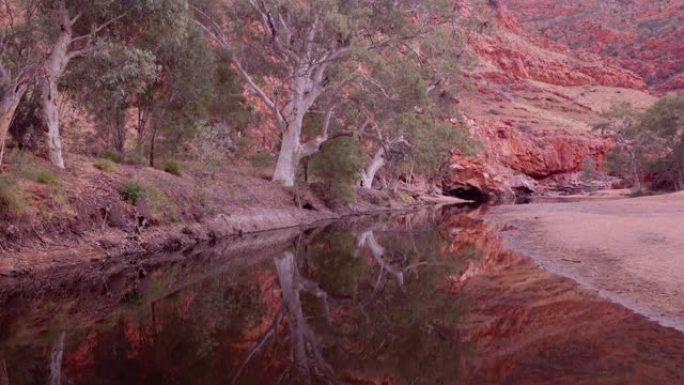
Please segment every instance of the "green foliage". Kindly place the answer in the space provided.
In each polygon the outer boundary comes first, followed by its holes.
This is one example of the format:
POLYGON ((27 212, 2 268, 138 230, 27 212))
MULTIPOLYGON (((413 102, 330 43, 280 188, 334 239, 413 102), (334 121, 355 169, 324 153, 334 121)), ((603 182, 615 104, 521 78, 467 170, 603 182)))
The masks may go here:
POLYGON ((652 175, 652 187, 658 189, 680 190, 684 189, 684 127, 684 94, 666 96, 662 98, 646 111, 630 135, 638 146, 646 171, 652 175))
POLYGON ((198 122, 208 120, 214 99, 226 96, 215 94, 215 80, 217 69, 215 53, 195 24, 190 20, 177 31, 175 36, 158 35, 154 29, 149 30, 149 48, 154 54, 161 69, 160 80, 145 92, 143 108, 155 117, 151 123, 154 138, 159 142, 154 147, 164 154, 177 154, 182 144, 194 139, 198 122))
POLYGON ((109 160, 115 163, 123 163, 124 161, 124 155, 116 151, 111 149, 106 149, 108 150, 103 151, 100 155, 101 158, 109 160))
POLYGON ((34 180, 42 184, 49 185, 56 185, 58 182, 58 175, 54 171, 44 168, 36 168, 33 176, 34 180))
POLYGON ((93 164, 94 167, 104 172, 108 173, 113 171, 115 167, 115 164, 111 160, 103 158, 94 161, 93 164))
POLYGON ((126 129, 125 124, 127 108, 132 96, 145 92, 160 77, 160 69, 152 52, 134 47, 123 46, 106 42, 101 42, 93 54, 78 62, 62 82, 77 102, 88 110, 96 120, 113 147, 120 153, 124 152, 124 146, 126 139, 126 129))
POLYGON ((677 95, 669 95, 662 98, 657 102, 648 110, 644 114, 639 124, 639 128, 652 133, 659 137, 672 141, 671 144, 675 145, 682 140, 684 133, 684 93, 677 95))
POLYGON ((37 164, 36 159, 28 153, 22 151, 19 155, 16 156, 13 163, 17 163, 13 168, 15 175, 24 179, 33 181, 50 186, 54 186, 58 185, 59 177, 55 171, 37 164))
POLYGON ((620 177, 625 178, 629 176, 631 171, 630 168, 630 158, 628 152, 624 148, 617 146, 610 151, 606 154, 606 158, 605 167, 612 175, 620 177))
POLYGON ((443 122, 433 116, 415 113, 404 113, 397 118, 397 124, 405 130, 408 140, 411 145, 410 160, 416 171, 421 172, 432 177, 437 176, 443 171, 443 167, 448 160, 452 150, 456 149, 466 154, 473 154, 478 148, 478 143, 471 139, 467 130, 464 125, 443 122))
POLYGON ((181 174, 181 166, 179 162, 174 160, 166 160, 163 165, 163 170, 168 173, 178 176, 182 175, 181 174))
POLYGON ((148 195, 148 189, 140 183, 133 181, 127 181, 119 187, 118 191, 122 198, 124 200, 134 205, 135 205, 141 200, 148 195))
POLYGON ((323 290, 330 295, 337 297, 347 297, 356 299, 358 295, 360 282, 367 272, 368 267, 363 258, 355 257, 355 238, 351 232, 334 232, 323 235, 307 247, 305 257, 311 268, 313 278, 321 284, 323 290))
POLYGON ((363 150, 359 144, 354 138, 348 137, 341 137, 329 141, 323 144, 320 151, 313 156, 310 163, 311 174, 322 181, 326 187, 327 200, 333 205, 337 205, 350 202, 353 198, 354 187, 357 181, 359 174, 364 166, 364 155, 363 150))
POLYGON ((124 162, 131 165, 141 166, 145 166, 148 164, 148 160, 146 156, 140 152, 135 150, 131 150, 126 153, 124 157, 124 162))
POLYGON ((17 181, 13 178, 6 176, 0 176, 0 219, 12 219, 21 215, 26 208, 27 204, 25 200, 23 190, 17 181))

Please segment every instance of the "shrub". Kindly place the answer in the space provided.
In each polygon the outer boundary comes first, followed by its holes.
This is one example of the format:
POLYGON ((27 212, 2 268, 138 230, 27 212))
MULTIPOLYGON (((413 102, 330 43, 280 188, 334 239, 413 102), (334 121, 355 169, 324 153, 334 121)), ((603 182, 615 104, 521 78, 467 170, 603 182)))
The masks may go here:
POLYGON ((106 159, 110 160, 115 163, 123 163, 124 159, 124 158, 123 154, 122 154, 117 151, 109 149, 107 149, 100 154, 100 157, 106 159))
POLYGON ((134 181, 128 181, 119 187, 119 193, 124 200, 131 203, 131 204, 135 205, 144 197, 148 194, 147 189, 142 185, 134 181))
POLYGON ((26 206, 21 188, 15 180, 5 177, 0 177, 0 218, 13 218, 19 216, 24 210, 26 206))
POLYGON ((33 172, 32 179, 42 184, 49 185, 56 185, 58 182, 58 178, 57 174, 53 171, 48 169, 40 168, 36 168, 33 172))
POLYGON ((131 165, 146 166, 149 162, 149 161, 144 155, 137 151, 132 151, 128 153, 127 153, 125 157, 125 161, 126 163, 131 165))
POLYGON ((102 171, 107 172, 112 172, 114 169, 114 162, 108 159, 103 158, 101 159, 97 159, 93 164, 94 167, 102 171))
POLYGON ((322 145, 321 151, 314 155, 311 160, 311 171, 313 176, 323 181, 326 188, 326 199, 333 205, 350 202, 353 198, 353 189, 359 174, 364 166, 364 157, 363 150, 355 139, 350 137, 341 137, 336 139, 328 141, 322 145))
POLYGON ((168 173, 178 176, 180 176, 181 172, 180 173, 181 167, 181 166, 179 162, 172 160, 168 160, 164 162, 163 166, 163 170, 168 173))

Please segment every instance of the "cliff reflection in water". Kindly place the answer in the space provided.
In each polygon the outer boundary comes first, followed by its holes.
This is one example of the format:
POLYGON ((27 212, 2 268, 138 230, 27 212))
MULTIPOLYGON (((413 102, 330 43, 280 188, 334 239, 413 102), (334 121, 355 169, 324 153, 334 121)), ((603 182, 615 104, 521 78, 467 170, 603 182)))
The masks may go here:
MULTIPOLYGON (((684 338, 681 334, 649 322, 619 306, 604 301, 570 281, 548 274, 523 256, 508 252, 477 212, 466 213, 453 207, 378 220, 336 224, 285 237, 285 246, 245 258, 226 256, 221 269, 214 265, 188 273, 182 263, 155 271, 94 323, 77 317, 52 323, 35 334, 18 325, 19 319, 3 322, 14 332, 1 334, 0 384, 62 383, 67 384, 561 384, 678 383, 684 374, 684 338)), ((221 253, 219 248, 201 253, 221 253)))

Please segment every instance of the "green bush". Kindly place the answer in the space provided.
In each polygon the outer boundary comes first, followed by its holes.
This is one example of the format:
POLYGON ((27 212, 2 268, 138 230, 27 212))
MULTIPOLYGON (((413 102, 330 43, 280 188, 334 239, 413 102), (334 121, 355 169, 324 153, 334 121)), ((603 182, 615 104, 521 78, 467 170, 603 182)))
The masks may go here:
POLYGON ((13 179, 5 177, 0 177, 0 218, 14 218, 20 215, 26 207, 26 203, 24 199, 23 192, 18 183, 13 179))
POLYGON ((123 154, 122 154, 117 151, 109 149, 108 149, 104 151, 100 154, 101 159, 102 158, 107 159, 115 163, 123 163, 124 159, 124 158, 123 154))
POLYGON ((328 141, 323 144, 321 150, 311 158, 310 168, 312 175, 322 181, 326 188, 326 198, 333 206, 338 204, 349 203, 354 197, 354 187, 360 172, 364 166, 364 154, 362 148, 354 138, 348 137, 342 137, 328 141))
POLYGON ((149 194, 148 193, 147 189, 142 185, 134 181, 128 181, 119 187, 119 194, 121 195, 122 199, 134 205, 135 205, 144 197, 149 194))
POLYGON ((125 163, 132 165, 144 166, 148 165, 149 161, 145 156, 138 151, 132 151, 128 153, 127 153, 125 157, 125 163))
POLYGON ((48 169, 40 168, 36 168, 32 174, 32 179, 42 184, 49 185, 56 185, 58 182, 58 178, 57 174, 53 171, 48 169))
POLYGON ((113 162, 109 159, 101 158, 103 159, 97 159, 93 164, 94 167, 100 170, 108 173, 113 171, 115 166, 114 167, 114 162, 113 162))
POLYGON ((163 170, 168 173, 178 176, 180 176, 181 172, 181 166, 179 162, 172 160, 168 160, 164 162, 163 166, 163 170))

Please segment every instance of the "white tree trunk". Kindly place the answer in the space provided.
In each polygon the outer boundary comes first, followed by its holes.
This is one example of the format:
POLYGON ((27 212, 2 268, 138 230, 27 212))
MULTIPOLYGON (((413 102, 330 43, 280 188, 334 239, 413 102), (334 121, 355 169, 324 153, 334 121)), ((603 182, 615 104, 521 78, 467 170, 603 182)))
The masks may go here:
POLYGON ((373 230, 367 230, 359 235, 356 244, 357 248, 361 248, 366 244, 369 248, 372 255, 380 267, 382 271, 386 271, 394 276, 400 289, 404 292, 405 288, 404 271, 395 267, 383 258, 386 250, 375 239, 373 230))
POLYGON ((287 187, 293 187, 295 183, 296 172, 299 161, 300 135, 299 132, 301 128, 290 127, 289 129, 283 132, 281 148, 280 149, 276 166, 273 177, 273 181, 277 182, 287 187))
POLYGON ((294 253, 287 251, 281 256, 274 259, 284 302, 287 310, 288 318, 288 323, 293 343, 294 361, 298 371, 309 376, 310 363, 306 348, 307 326, 305 318, 303 314, 299 288, 297 268, 294 253))
MULTIPOLYGON (((285 118, 288 123, 281 123, 282 141, 275 170, 272 180, 281 184, 286 187, 293 187, 295 183, 297 169, 301 156, 301 133, 305 114, 312 105, 300 97, 295 97, 286 113, 285 118)), ((292 89, 293 87, 295 95, 303 95, 306 88, 302 79, 294 79, 292 89)))
POLYGON ((58 36, 46 60, 44 69, 45 73, 42 85, 42 108, 43 118, 48 128, 48 147, 50 160, 58 168, 66 168, 64 163, 60 128, 59 104, 60 96, 58 85, 60 79, 63 74, 70 59, 69 50, 69 46, 72 41, 72 27, 68 12, 64 6, 59 9, 60 31, 58 36))
POLYGON ((65 168, 65 163, 63 158, 63 154, 60 130, 60 123, 58 107, 58 100, 57 79, 47 77, 44 81, 42 100, 42 110, 44 120, 48 128, 47 139, 50 160, 52 164, 59 168, 65 168))
POLYGON ((378 171, 386 164, 385 157, 385 149, 381 145, 376 152, 371 162, 367 167, 362 173, 361 178, 361 187, 368 189, 372 189, 373 182, 378 171))

